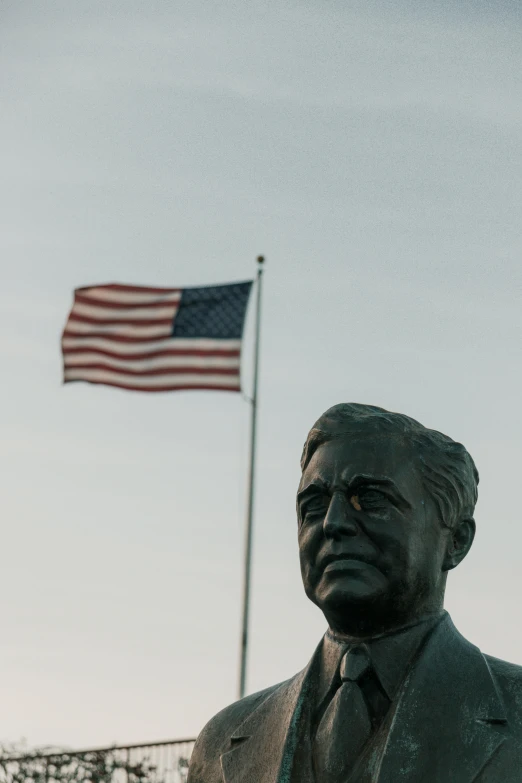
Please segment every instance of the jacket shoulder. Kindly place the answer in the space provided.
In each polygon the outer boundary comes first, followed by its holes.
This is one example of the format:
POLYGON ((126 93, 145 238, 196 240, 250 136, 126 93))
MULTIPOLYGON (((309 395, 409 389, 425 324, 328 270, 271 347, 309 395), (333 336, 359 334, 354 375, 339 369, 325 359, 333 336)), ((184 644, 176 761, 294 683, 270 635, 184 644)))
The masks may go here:
POLYGON ((515 719, 522 729, 522 666, 514 664, 485 654, 485 658, 496 683, 508 712, 508 718, 515 719))
POLYGON ((489 655, 484 655, 491 672, 497 681, 503 686, 510 689, 517 689, 522 688, 522 666, 503 660, 494 657, 489 655))
POLYGON ((247 717, 284 683, 279 683, 245 697, 227 706, 208 721, 198 736, 191 756, 189 774, 187 783, 213 783, 222 780, 220 769, 220 755, 231 748, 231 737, 239 726, 245 721, 247 717))

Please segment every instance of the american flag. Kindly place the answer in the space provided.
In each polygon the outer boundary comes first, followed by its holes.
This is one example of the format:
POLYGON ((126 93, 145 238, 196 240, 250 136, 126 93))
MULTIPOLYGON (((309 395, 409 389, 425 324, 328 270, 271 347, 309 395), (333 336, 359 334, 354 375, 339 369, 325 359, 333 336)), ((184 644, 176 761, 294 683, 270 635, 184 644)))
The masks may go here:
POLYGON ((64 363, 64 382, 83 381, 142 391, 170 391, 184 389, 212 389, 240 392, 240 364, 241 344, 245 317, 252 281, 224 285, 186 288, 165 288, 125 285, 113 283, 83 287, 75 290, 73 306, 61 337, 64 363))

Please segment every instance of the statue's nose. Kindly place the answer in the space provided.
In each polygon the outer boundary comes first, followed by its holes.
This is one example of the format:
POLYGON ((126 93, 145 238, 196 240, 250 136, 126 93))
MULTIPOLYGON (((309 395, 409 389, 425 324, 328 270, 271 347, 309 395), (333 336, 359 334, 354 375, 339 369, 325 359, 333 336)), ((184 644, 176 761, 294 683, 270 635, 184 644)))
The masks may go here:
POLYGON ((326 537, 355 536, 358 532, 358 528, 353 515, 354 510, 344 492, 337 491, 333 494, 323 525, 323 530, 326 537))

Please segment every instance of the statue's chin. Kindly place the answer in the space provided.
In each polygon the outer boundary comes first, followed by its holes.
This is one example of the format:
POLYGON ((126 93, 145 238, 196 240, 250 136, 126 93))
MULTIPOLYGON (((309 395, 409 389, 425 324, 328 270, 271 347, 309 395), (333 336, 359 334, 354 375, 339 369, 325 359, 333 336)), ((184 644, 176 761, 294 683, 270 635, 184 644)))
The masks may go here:
POLYGON ((350 586, 350 588, 337 588, 318 595, 316 602, 324 612, 328 611, 346 613, 359 612, 363 611, 368 612, 376 612, 380 614, 380 607, 384 608, 387 603, 385 596, 382 595, 381 591, 368 589, 367 587, 360 587, 359 589, 350 586))
POLYGON ((343 568, 325 569, 319 583, 316 588, 316 595, 320 602, 333 606, 338 605, 342 606, 357 605, 361 603, 372 603, 385 596, 388 590, 388 582, 382 573, 374 567, 365 563, 349 563, 343 568))
POLYGON ((380 573, 377 578, 374 573, 370 579, 368 573, 366 578, 355 578, 346 576, 335 580, 322 580, 315 592, 313 600, 323 612, 330 626, 335 629, 351 634, 381 632, 389 623, 393 624, 397 619, 391 615, 389 587, 386 580, 380 573))

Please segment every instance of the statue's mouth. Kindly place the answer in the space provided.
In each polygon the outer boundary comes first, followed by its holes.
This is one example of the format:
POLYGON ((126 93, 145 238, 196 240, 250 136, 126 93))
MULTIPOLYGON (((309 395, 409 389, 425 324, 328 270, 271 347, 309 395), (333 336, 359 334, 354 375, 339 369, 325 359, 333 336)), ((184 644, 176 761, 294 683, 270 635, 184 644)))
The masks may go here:
POLYGON ((337 568, 349 567, 353 567, 357 565, 369 565, 375 567, 375 565, 372 558, 363 553, 359 553, 343 552, 345 553, 331 554, 327 555, 321 559, 320 564, 323 571, 330 570, 337 570, 337 568))

